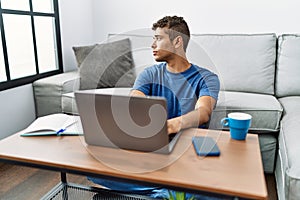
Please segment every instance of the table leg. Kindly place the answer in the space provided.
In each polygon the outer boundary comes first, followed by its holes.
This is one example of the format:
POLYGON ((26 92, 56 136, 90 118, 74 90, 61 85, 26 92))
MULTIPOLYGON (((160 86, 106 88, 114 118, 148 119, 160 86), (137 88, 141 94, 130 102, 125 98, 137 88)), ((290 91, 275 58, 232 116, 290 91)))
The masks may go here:
POLYGON ((65 172, 61 172, 61 182, 63 183, 67 183, 67 179, 66 174, 65 172))
POLYGON ((67 179, 66 174, 65 172, 61 172, 61 183, 64 185, 63 190, 63 195, 62 193, 63 200, 68 200, 68 194, 67 179))

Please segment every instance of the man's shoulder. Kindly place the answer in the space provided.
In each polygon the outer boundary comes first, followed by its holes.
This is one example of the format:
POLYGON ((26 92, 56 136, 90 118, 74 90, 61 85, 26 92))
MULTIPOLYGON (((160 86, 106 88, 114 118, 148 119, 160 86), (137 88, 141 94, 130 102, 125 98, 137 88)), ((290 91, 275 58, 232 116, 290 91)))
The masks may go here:
POLYGON ((214 75, 212 76, 217 76, 217 74, 216 74, 211 70, 207 68, 198 66, 199 65, 192 64, 193 70, 202 75, 203 76, 209 76, 214 75))
POLYGON ((161 63, 157 63, 145 68, 145 70, 153 70, 151 71, 161 70, 163 68, 165 68, 163 67, 167 64, 164 62, 159 62, 161 63))
POLYGON ((159 63, 152 65, 144 68, 142 72, 138 75, 139 79, 151 79, 152 81, 156 78, 161 76, 162 75, 164 70, 164 65, 166 64, 162 63, 159 63))
POLYGON ((153 74, 160 73, 163 69, 164 71, 165 63, 158 63, 147 67, 142 71, 145 73, 149 73, 153 74))

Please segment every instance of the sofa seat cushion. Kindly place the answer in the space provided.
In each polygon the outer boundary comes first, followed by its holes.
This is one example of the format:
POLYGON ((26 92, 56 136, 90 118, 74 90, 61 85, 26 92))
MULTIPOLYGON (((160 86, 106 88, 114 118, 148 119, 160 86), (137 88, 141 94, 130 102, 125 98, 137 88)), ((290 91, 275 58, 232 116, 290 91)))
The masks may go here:
MULTIPOLYGON (((76 104, 74 92, 70 92, 62 95, 62 110, 64 113, 73 114, 78 114, 78 112, 76 104)), ((95 93, 106 94, 124 95, 128 95, 130 92, 131 88, 100 88, 102 89, 98 89, 90 90, 90 91, 95 93)))
POLYGON ((61 99, 62 103, 61 101, 62 107, 62 111, 63 113, 72 114, 78 115, 78 112, 75 100, 75 97, 74 92, 70 92, 70 93, 63 94, 61 99))
MULTIPOLYGON (((282 108, 280 104, 274 96, 270 95, 257 94, 236 92, 229 92, 221 91, 219 95, 219 99, 216 107, 212 114, 209 129, 228 129, 221 127, 220 120, 225 117, 231 112, 244 112, 249 114, 253 117, 251 126, 249 131, 259 131, 274 132, 279 130, 279 123, 281 116, 282 112, 282 108)), ((63 112, 73 114, 78 114, 76 103, 74 97, 74 93, 67 93, 62 95, 62 108, 63 112)), ((113 94, 117 94, 126 95, 130 93, 130 88, 107 88, 103 89, 90 90, 96 93, 113 94)))
POLYGON ((263 134, 258 133, 260 148, 262 159, 263 164, 264 172, 269 173, 273 173, 275 168, 275 162, 277 146, 277 134, 270 133, 266 134, 267 133, 263 134))
POLYGON ((270 95, 249 93, 237 92, 221 91, 219 95, 219 99, 216 107, 212 114, 209 128, 214 129, 229 129, 221 127, 220 121, 222 118, 227 117, 228 113, 235 112, 244 112, 250 114, 252 117, 252 122, 249 131, 256 131, 263 132, 261 131, 271 132, 275 132, 279 130, 279 126, 281 117, 283 110, 278 100, 274 96, 270 95))
POLYGON ((300 147, 299 143, 300 139, 300 133, 299 135, 300 125, 299 121, 300 115, 300 96, 281 97, 279 100, 283 107, 284 111, 283 117, 281 123, 281 127, 279 135, 279 155, 278 159, 281 159, 277 164, 276 168, 280 169, 282 175, 286 178, 281 179, 284 190, 284 195, 286 199, 300 199, 300 161, 299 157, 300 147))
POLYGON ((299 146, 300 136, 299 132, 300 130, 300 125, 299 121, 300 117, 300 96, 296 96, 292 97, 288 97, 280 98, 279 100, 282 105, 284 109, 284 114, 281 123, 280 138, 283 140, 282 143, 284 145, 279 148, 286 148, 286 153, 285 153, 288 159, 288 164, 290 165, 290 169, 289 172, 294 174, 295 175, 300 178, 300 158, 299 160, 300 144, 299 146))

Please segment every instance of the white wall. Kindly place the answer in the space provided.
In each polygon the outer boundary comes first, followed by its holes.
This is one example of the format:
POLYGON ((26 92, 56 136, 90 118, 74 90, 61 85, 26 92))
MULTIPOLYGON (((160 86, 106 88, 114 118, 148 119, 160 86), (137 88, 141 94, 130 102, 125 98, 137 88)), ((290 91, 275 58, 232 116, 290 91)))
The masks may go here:
POLYGON ((95 43, 94 40, 94 30, 93 25, 94 21, 93 17, 92 2, 94 0, 60 0, 60 6, 59 4, 60 12, 61 38, 62 42, 63 59, 64 71, 69 71, 77 68, 77 66, 73 52, 72 46, 78 46, 91 44, 95 43))
POLYGON ((151 28, 152 23, 156 21, 163 16, 176 14, 184 17, 189 25, 192 33, 257 33, 274 32, 278 34, 285 33, 300 33, 300 28, 299 24, 300 14, 299 9, 300 5, 300 1, 294 0, 142 0, 94 0, 94 28, 96 41, 104 40, 108 33, 119 33, 141 28, 151 28))

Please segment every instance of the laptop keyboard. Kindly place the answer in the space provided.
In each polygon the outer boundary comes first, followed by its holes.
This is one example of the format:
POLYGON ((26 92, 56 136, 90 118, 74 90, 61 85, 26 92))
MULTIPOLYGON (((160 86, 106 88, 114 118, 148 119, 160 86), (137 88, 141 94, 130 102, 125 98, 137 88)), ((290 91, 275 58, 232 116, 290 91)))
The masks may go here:
POLYGON ((171 142, 173 140, 177 133, 173 133, 168 135, 169 137, 169 142, 171 142))

